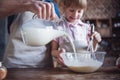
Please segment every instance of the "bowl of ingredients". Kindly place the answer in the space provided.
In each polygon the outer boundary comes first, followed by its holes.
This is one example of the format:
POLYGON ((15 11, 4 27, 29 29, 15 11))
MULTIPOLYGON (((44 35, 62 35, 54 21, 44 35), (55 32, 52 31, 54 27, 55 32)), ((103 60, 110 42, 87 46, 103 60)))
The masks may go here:
POLYGON ((104 52, 93 52, 95 53, 88 51, 82 51, 78 53, 66 52, 61 53, 60 56, 61 57, 64 64, 71 70, 75 72, 79 72, 84 73, 94 72, 98 70, 103 64, 105 56, 106 53, 104 52))

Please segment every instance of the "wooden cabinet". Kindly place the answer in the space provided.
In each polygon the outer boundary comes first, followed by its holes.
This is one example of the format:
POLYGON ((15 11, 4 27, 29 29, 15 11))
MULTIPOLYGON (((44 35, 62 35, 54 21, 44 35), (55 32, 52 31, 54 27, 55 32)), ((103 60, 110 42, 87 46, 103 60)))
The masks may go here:
POLYGON ((95 22, 97 23, 96 28, 96 30, 100 33, 103 38, 111 37, 111 21, 108 19, 99 19, 95 22))
POLYGON ((110 37, 111 37, 111 19, 87 19, 84 21, 88 23, 89 21, 90 24, 94 24, 95 26, 95 30, 99 32, 103 38, 110 37))
POLYGON ((112 18, 112 36, 115 37, 120 37, 120 18, 112 18))
POLYGON ((112 21, 112 51, 115 55, 116 54, 120 55, 120 18, 113 18, 111 19, 112 21))

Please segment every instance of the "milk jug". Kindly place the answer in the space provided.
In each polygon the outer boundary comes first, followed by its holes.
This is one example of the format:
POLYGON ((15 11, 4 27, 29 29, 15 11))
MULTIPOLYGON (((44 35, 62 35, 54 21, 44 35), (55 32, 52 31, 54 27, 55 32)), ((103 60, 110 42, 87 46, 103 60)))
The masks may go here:
POLYGON ((21 32, 22 38, 24 43, 31 46, 40 46, 45 45, 51 41, 52 40, 58 37, 66 35, 67 34, 63 31, 58 30, 54 29, 53 28, 52 24, 53 24, 52 20, 51 22, 46 20, 36 19, 32 19, 34 20, 31 20, 26 23, 22 25, 21 32))

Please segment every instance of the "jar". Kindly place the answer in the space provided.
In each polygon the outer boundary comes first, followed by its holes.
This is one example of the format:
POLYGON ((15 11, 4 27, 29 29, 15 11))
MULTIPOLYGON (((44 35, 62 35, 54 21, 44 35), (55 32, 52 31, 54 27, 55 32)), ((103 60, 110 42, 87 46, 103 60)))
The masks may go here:
POLYGON ((0 80, 4 79, 6 77, 7 73, 7 68, 1 64, 3 63, 1 61, 0 64, 0 80))

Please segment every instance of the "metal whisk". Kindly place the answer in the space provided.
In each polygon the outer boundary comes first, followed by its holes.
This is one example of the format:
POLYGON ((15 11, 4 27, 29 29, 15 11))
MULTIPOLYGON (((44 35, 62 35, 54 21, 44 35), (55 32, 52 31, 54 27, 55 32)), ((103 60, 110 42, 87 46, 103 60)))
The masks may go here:
MULTIPOLYGON (((88 51, 94 52, 93 45, 93 36, 90 37, 90 39, 87 50, 88 51)), ((94 28, 95 28, 93 23, 92 25, 91 23, 91 35, 94 33, 94 28)))

